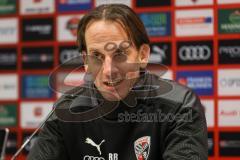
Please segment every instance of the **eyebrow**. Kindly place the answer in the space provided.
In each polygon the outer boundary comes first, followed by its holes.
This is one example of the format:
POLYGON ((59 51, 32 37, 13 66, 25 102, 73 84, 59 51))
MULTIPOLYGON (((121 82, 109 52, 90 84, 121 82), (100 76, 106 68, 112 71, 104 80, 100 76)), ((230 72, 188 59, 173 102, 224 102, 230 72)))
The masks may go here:
POLYGON ((90 48, 89 51, 89 52, 96 51, 101 53, 102 52, 98 49, 94 48, 90 48))

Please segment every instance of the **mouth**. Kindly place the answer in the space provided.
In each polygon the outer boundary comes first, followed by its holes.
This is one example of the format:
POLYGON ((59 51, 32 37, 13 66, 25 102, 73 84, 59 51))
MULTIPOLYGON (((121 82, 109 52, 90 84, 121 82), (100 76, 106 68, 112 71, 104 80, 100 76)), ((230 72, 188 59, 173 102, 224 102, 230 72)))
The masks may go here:
POLYGON ((119 80, 109 81, 105 81, 103 82, 106 86, 111 87, 115 87, 119 85, 123 80, 124 79, 117 79, 119 80))

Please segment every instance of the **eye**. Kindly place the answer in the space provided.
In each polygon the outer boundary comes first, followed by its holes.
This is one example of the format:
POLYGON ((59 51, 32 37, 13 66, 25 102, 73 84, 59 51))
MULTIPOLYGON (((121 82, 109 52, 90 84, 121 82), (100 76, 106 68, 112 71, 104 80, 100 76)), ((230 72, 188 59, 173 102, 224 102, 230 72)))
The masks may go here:
POLYGON ((102 63, 104 60, 104 55, 97 51, 94 51, 92 52, 88 55, 90 62, 100 64, 98 63, 102 63))
POLYGON ((99 59, 103 59, 104 57, 101 53, 97 52, 93 52, 92 54, 95 58, 99 59))

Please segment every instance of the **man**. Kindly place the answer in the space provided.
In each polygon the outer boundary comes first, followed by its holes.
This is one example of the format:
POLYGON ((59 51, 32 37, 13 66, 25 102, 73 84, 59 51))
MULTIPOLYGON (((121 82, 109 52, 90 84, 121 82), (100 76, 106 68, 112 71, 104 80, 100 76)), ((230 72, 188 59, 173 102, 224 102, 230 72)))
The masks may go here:
POLYGON ((55 113, 46 124, 40 133, 37 141, 29 154, 28 159, 49 160, 118 160, 171 160, 175 159, 188 160, 207 160, 207 130, 205 116, 199 100, 195 94, 190 90, 172 81, 164 80, 154 75, 148 73, 145 68, 148 62, 150 52, 149 43, 149 39, 143 24, 136 14, 127 6, 119 4, 99 6, 84 16, 81 20, 78 27, 78 41, 79 49, 83 56, 86 71, 85 84, 74 89, 66 93, 57 101, 55 113))

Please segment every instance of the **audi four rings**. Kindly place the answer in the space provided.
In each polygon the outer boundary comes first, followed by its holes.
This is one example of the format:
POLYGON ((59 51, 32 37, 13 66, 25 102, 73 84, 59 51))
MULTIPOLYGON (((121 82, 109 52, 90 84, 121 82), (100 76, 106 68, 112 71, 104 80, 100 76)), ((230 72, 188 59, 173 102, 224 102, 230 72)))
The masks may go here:
POLYGON ((86 155, 85 157, 84 155, 84 160, 106 160, 102 157, 97 157, 86 155))
POLYGON ((186 61, 191 60, 195 60, 199 61, 201 60, 205 60, 209 59, 211 55, 211 51, 209 47, 205 45, 201 46, 184 46, 180 48, 179 52, 179 56, 181 60, 186 61))

